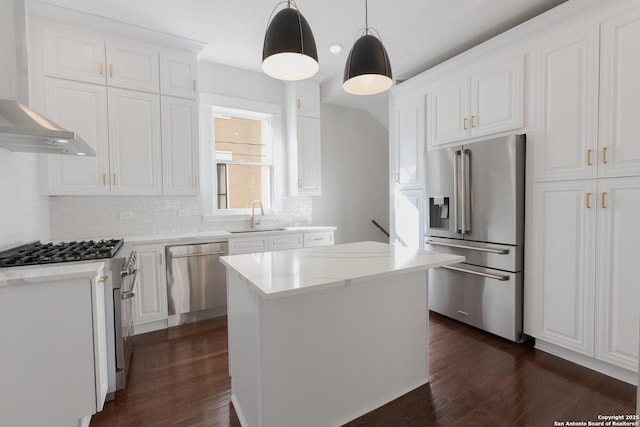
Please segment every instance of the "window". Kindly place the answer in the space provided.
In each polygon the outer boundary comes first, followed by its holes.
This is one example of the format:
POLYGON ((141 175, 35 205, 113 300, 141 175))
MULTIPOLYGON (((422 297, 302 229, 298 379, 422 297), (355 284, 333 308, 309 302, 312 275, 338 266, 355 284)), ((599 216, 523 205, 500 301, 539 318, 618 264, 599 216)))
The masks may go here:
POLYGON ((247 111, 214 108, 213 123, 215 175, 216 184, 215 189, 215 198, 218 211, 244 209, 249 209, 254 200, 260 200, 265 210, 271 210, 272 204, 273 174, 273 166, 272 162, 273 154, 271 116, 264 114, 247 111))

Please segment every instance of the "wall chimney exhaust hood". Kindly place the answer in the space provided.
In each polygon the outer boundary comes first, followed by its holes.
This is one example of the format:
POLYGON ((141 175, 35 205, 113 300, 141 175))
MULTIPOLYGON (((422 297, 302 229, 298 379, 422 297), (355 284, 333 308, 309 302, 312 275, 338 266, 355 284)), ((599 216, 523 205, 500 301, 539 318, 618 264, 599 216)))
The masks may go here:
POLYGON ((58 154, 66 154, 84 156, 96 156, 95 150, 79 137, 75 132, 66 130, 16 101, 10 100, 0 100, 0 147, 16 152, 24 152, 58 154))

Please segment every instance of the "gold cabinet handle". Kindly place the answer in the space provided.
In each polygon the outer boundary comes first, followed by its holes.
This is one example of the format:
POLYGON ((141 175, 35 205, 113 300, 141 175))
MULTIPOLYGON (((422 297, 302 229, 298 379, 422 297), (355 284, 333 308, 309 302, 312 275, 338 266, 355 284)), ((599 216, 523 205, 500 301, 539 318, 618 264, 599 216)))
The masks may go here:
POLYGON ((101 276, 97 283, 105 283, 107 281, 108 277, 109 276, 104 275, 102 276, 101 276))
POLYGON ((296 104, 298 109, 302 108, 301 107, 301 99, 298 98, 297 100, 297 104, 296 104))
POLYGON ((196 81, 194 78, 193 83, 193 91, 196 91, 196 81))
POLYGON ((109 73, 110 77, 113 77, 113 69, 112 64, 109 64, 109 73))
POLYGON ((602 192, 601 199, 601 206, 602 208, 606 208, 606 201, 605 196, 606 198, 606 192, 602 192))
POLYGON ((116 175, 114 172, 113 177, 113 185, 115 186, 117 181, 116 180, 116 175))
POLYGON ((592 165, 591 155, 592 153, 592 149, 588 149, 587 152, 587 165, 590 166, 592 165))
POLYGON ((99 71, 100 75, 103 75, 103 63, 101 62, 99 62, 99 71))
POLYGON ((586 194, 586 208, 591 208, 591 194, 592 193, 588 192, 586 194))
POLYGON ((199 178, 198 176, 194 176, 194 182, 195 188, 199 188, 199 178))
POLYGON ((394 175, 394 179, 395 183, 399 183, 399 174, 397 171, 394 175))
POLYGON ((467 120, 466 116, 463 120, 463 126, 464 130, 465 130, 469 129, 467 127, 467 120))
POLYGON ((302 179, 299 179, 298 182, 298 187, 301 188, 302 188, 303 184, 302 183, 302 179))
POLYGON ((602 158, 603 164, 607 164, 607 147, 603 147, 602 152, 602 158))
POLYGON ((105 172, 104 174, 103 172, 102 177, 103 186, 106 186, 107 184, 107 177, 105 172))
POLYGON ((159 264, 162 265, 163 263, 163 255, 161 251, 159 254, 159 264))
POLYGON ((476 127, 474 123, 475 116, 473 114, 471 117, 471 128, 475 128, 476 127))

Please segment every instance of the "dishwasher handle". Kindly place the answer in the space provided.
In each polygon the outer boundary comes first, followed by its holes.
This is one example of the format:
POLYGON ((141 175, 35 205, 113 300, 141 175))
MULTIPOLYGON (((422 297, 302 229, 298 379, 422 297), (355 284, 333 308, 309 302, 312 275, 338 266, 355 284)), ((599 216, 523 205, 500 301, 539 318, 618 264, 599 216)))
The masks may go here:
POLYGON ((225 255, 226 253, 222 251, 215 251, 217 252, 199 253, 180 255, 171 255, 171 258, 175 259, 176 258, 188 258, 195 257, 210 256, 225 255))

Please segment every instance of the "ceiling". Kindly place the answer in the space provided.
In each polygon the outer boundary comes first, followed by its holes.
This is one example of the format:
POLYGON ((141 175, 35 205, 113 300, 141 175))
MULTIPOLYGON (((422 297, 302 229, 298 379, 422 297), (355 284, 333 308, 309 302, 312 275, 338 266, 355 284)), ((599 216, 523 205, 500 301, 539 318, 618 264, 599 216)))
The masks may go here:
MULTIPOLYGON (((368 0, 368 23, 380 33, 391 60, 395 80, 404 80, 543 12, 567 0, 368 0)), ((200 59, 255 71, 261 71, 261 52, 264 34, 271 13, 278 0, 43 0, 41 1, 205 42, 206 46, 200 55, 200 59)), ((298 6, 312 28, 318 49, 320 71, 316 77, 323 84, 323 101, 365 109, 379 102, 386 102, 386 94, 361 97, 347 94, 340 90, 344 62, 359 30, 365 26, 365 0, 297 0, 298 6), (328 49, 332 43, 340 43, 344 48, 340 54, 331 54, 328 49)))

